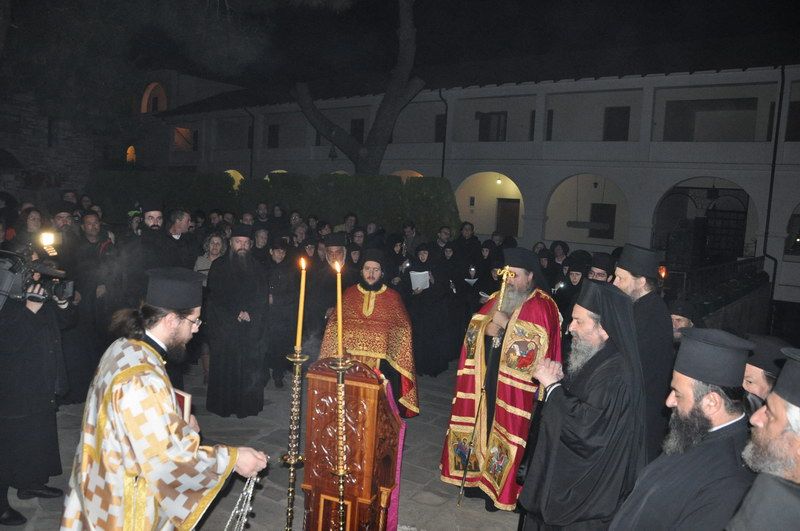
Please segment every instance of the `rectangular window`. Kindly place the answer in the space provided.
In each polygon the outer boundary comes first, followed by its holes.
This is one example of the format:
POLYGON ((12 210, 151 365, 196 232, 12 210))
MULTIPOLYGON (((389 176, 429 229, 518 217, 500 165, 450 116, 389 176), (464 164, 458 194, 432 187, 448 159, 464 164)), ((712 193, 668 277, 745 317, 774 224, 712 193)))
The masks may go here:
POLYGON ((547 112, 546 120, 546 124, 545 141, 552 141, 553 133, 554 110, 550 108, 547 112))
POLYGON ((267 130, 267 148, 278 148, 280 144, 280 124, 269 124, 267 130))
POLYGON ((737 141, 754 141, 757 116, 757 98, 729 98, 725 99, 681 100, 666 101, 663 140, 667 142, 714 142, 737 141))
POLYGON ((351 119, 350 124, 350 133, 352 137, 360 143, 364 143, 364 131, 365 123, 363 118, 356 119, 351 119))
POLYGON ((197 151, 197 131, 186 127, 174 127, 173 131, 172 148, 173 151, 188 152, 193 151, 197 151))
POLYGON ((322 134, 318 131, 316 131, 315 140, 315 146, 321 146, 322 144, 323 138, 322 134))
POLYGON ((615 226, 616 204, 592 203, 590 213, 590 222, 595 223, 601 223, 607 226, 601 229, 589 229, 589 237, 605 239, 614 239, 615 226))
POLYGON ((532 110, 530 114, 530 118, 529 131, 528 140, 533 142, 534 138, 535 130, 536 110, 532 110))
POLYGON ((628 141, 629 137, 630 112, 631 108, 628 106, 619 106, 617 107, 606 107, 604 111, 603 141, 628 141))
POLYGON ((785 141, 790 142, 796 142, 800 141, 800 101, 790 101, 787 116, 785 141))
POLYGON ((500 112, 492 112, 486 113, 480 112, 476 112, 476 118, 479 122, 478 141, 483 142, 502 142, 506 140, 507 112, 504 111, 500 112))
POLYGON ((434 133, 434 143, 444 143, 446 139, 446 134, 447 118, 446 114, 442 113, 435 116, 434 133))

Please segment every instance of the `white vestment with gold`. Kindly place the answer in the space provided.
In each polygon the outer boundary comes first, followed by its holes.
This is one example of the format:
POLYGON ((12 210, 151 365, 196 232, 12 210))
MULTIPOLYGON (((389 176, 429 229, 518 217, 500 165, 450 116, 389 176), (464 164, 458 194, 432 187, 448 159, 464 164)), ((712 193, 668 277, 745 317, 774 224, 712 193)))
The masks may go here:
POLYGON ((200 446, 200 435, 184 421, 160 355, 144 341, 123 338, 114 342, 103 355, 86 401, 82 432, 71 474, 61 526, 62 530, 110 530, 193 529, 233 470, 237 457, 236 448, 200 446))

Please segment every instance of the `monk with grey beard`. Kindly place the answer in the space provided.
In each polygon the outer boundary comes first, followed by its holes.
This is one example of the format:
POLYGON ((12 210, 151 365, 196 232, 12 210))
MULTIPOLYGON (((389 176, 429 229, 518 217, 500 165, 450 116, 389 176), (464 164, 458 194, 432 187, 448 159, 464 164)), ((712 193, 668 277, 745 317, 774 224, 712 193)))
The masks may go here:
POLYGON ((514 510, 520 487, 514 478, 524 458, 530 428, 536 407, 537 384, 533 379, 533 371, 538 363, 545 360, 561 361, 560 316, 539 267, 538 257, 530 250, 519 248, 504 249, 504 264, 513 275, 507 280, 503 300, 498 304, 499 293, 495 293, 470 320, 459 359, 455 396, 441 461, 442 481, 456 485, 464 481, 466 496, 484 498, 488 510, 514 510))
POLYGON ((780 350, 788 358, 772 391, 767 397, 764 405, 751 416, 751 440, 747 445, 743 454, 746 463, 755 471, 759 473, 738 511, 725 528, 731 531, 758 529, 795 529, 800 521, 800 349, 787 347, 780 350))
POLYGON ((518 502, 524 509, 520 530, 553 529, 606 529, 623 500, 632 489, 638 472, 644 464, 645 442, 644 392, 637 348, 632 301, 614 285, 589 280, 583 284, 573 309, 569 330, 573 336, 570 361, 565 375, 561 362, 543 359, 534 369, 533 378, 545 392, 538 437, 518 502))
POLYGON ((268 310, 269 290, 267 269, 250 254, 252 227, 240 224, 232 229, 228 255, 214 261, 208 275, 208 298, 206 306, 210 354, 208 390, 206 407, 210 411, 224 417, 234 414, 241 418, 259 413, 263 407, 263 390, 266 383, 266 316, 268 310))

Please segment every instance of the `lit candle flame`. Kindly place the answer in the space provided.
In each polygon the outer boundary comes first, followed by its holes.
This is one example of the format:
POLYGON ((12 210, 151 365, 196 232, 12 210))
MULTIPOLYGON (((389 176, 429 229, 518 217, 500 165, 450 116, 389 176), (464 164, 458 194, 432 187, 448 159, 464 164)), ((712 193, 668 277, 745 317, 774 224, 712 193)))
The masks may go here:
POLYGON ((301 258, 300 261, 300 266, 302 270, 305 270, 306 268, 306 262, 304 258, 301 258))
POLYGON ((334 262, 334 267, 337 273, 340 273, 341 271, 341 266, 339 262, 337 261, 334 262))

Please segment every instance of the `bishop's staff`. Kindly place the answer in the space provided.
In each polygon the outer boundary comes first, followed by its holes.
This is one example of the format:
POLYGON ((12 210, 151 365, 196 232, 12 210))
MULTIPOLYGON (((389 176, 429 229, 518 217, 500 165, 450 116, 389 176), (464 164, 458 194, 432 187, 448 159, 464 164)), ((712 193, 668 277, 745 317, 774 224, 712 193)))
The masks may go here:
MULTIPOLYGON (((460 506, 463 497, 465 485, 468 473, 469 461, 473 452, 477 432, 478 416, 484 399, 487 370, 484 366, 484 374, 480 392, 480 397, 475 412, 475 422, 470 439, 466 457, 463 462, 464 471, 462 477, 457 501, 457 505, 460 506)), ((499 292, 496 303, 494 307, 495 311, 500 311, 503 301, 507 284, 509 278, 513 278, 516 274, 510 270, 508 265, 497 271, 498 275, 501 279, 501 283, 499 292)), ((492 338, 492 350, 500 348, 502 340, 499 335, 492 338)))

